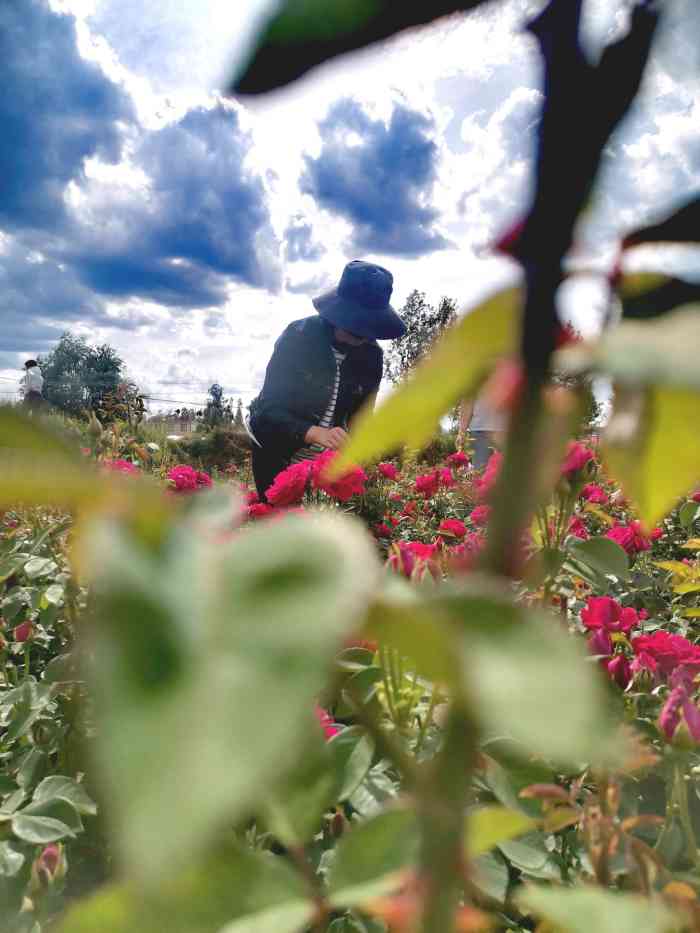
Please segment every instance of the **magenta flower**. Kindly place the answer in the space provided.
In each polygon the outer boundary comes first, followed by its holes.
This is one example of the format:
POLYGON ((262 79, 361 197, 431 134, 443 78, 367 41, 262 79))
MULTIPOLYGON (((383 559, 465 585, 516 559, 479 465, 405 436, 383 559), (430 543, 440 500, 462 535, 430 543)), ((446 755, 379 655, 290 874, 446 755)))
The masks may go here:
POLYGON ((467 529, 463 522, 457 519, 445 519, 440 524, 438 530, 439 533, 445 533, 450 536, 457 538, 464 538, 467 532, 467 529))
POLYGON ((101 461, 101 466, 105 469, 114 472, 118 472, 127 475, 140 475, 140 469, 134 464, 123 459, 107 459, 101 461))
POLYGON ((440 483, 440 473, 436 470, 430 473, 417 476, 415 482, 415 488, 417 492, 423 495, 426 499, 432 497, 438 490, 440 483))
POLYGON ((491 505, 483 504, 474 508, 470 514, 469 517, 472 524, 478 527, 484 526, 488 523, 492 509, 491 505))
POLYGON ((277 507, 282 507, 299 503, 302 499, 307 486, 311 471, 312 462, 307 459, 297 464, 293 464, 282 471, 276 476, 272 484, 266 492, 266 497, 269 503, 277 507))
POLYGON ((311 472, 312 484, 314 488, 320 489, 339 501, 344 502, 356 495, 364 494, 367 475, 359 466, 351 466, 339 478, 331 480, 327 475, 328 466, 337 456, 337 451, 327 450, 312 461, 311 472))
POLYGON ((609 496, 602 487, 593 483, 591 483, 584 486, 581 492, 582 498, 594 504, 605 505, 609 503, 609 496))
POLYGON ((386 479, 394 481, 398 479, 399 473, 395 465, 389 462, 383 462, 378 464, 377 469, 381 476, 386 479))
POLYGON ((618 602, 610 597, 604 596, 602 597, 589 597, 585 607, 581 612, 581 619, 585 627, 590 630, 603 629, 607 632, 621 632, 627 635, 639 622, 636 611, 630 607, 622 608, 618 602))
POLYGON ((582 540, 589 540, 590 535, 586 526, 579 516, 572 516, 568 528, 568 533, 582 540))
POLYGON ((467 468, 470 464, 470 458, 462 451, 457 451, 454 453, 449 455, 446 460, 453 468, 467 468))
POLYGON ((578 473, 583 470, 590 461, 594 459, 594 455, 592 451, 579 442, 572 441, 569 444, 566 458, 561 468, 561 474, 569 479, 573 479, 578 473))
POLYGON ((634 521, 627 525, 617 524, 607 532, 605 536, 619 544, 626 552, 629 556, 634 557, 638 553, 649 549, 651 545, 650 540, 642 531, 640 521, 634 521))
POLYGON ((616 654, 607 664, 607 671, 612 680, 616 682, 623 690, 627 687, 632 678, 631 664, 624 654, 616 654))

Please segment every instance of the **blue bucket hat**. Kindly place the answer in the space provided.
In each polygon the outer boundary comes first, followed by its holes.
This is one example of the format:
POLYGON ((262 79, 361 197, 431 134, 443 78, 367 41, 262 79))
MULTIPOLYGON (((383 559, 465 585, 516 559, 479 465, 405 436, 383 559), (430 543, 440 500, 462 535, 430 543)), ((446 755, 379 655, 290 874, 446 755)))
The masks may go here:
POLYGON ((404 323, 389 303, 393 288, 393 276, 387 269, 375 264, 355 260, 345 265, 339 285, 313 300, 313 304, 319 315, 333 325, 360 337, 372 339, 397 339, 407 332, 404 323))

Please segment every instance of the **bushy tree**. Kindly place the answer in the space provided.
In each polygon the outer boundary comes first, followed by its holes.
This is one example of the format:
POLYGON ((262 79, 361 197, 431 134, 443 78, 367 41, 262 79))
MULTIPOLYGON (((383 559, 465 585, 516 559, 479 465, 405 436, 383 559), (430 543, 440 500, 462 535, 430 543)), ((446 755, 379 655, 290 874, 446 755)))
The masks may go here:
POLYGON ((425 294, 415 289, 408 297, 400 312, 407 329, 405 335, 395 341, 385 358, 385 375, 394 383, 400 381, 416 364, 425 354, 436 339, 456 319, 457 309, 454 300, 443 296, 436 308, 427 302, 425 294))
POLYGON ((106 397, 115 394, 125 379, 125 364, 115 349, 108 344, 91 346, 82 338, 66 332, 61 337, 55 348, 48 355, 37 358, 44 380, 44 396, 54 407, 78 417, 87 411, 101 408, 106 397))

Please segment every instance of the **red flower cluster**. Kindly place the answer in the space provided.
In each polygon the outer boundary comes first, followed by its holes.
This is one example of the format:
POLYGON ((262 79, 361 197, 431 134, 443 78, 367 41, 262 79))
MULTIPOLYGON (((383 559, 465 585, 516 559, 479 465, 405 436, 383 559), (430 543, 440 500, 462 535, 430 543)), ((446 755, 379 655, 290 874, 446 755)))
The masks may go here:
POLYGON ((432 497, 438 491, 440 484, 440 475, 438 469, 430 473, 417 476, 415 482, 415 486, 416 492, 423 495, 427 499, 432 497))
POLYGON ((655 675, 660 675, 667 677, 677 668, 681 665, 696 672, 700 672, 700 647, 694 644, 682 636, 670 633, 663 630, 658 630, 649 635, 641 635, 631 640, 637 663, 637 669, 646 669, 655 675))
POLYGON ((273 483, 266 492, 266 497, 269 503, 276 507, 282 507, 298 503, 302 500, 311 472, 312 461, 305 460, 299 463, 291 465, 277 475, 273 483))
POLYGON ((445 519, 439 524, 438 534, 445 534, 451 537, 460 538, 464 538, 467 533, 467 529, 463 522, 457 519, 445 519))
POLYGON ((568 528, 568 533, 582 540, 587 540, 590 536, 587 528, 579 516, 575 515, 571 517, 568 528))
POLYGON ((462 451, 457 451, 454 453, 449 455, 446 459, 451 466, 455 468, 467 468, 470 464, 470 458, 462 451))
POLYGON ((605 596, 600 597, 589 597, 585 607, 581 612, 581 619, 585 627, 590 630, 602 629, 608 632, 621 632, 627 635, 640 621, 636 610, 631 607, 622 607, 615 599, 605 596))
POLYGON ((248 506, 248 518, 252 520, 255 519, 261 519, 275 512, 275 510, 273 506, 264 503, 254 502, 248 506))
POLYGON ((582 498, 594 504, 606 505, 609 501, 609 497, 602 487, 593 483, 585 485, 582 490, 581 493, 582 498))
POLYGON ((208 488, 212 486, 212 481, 208 474, 196 470, 188 465, 179 465, 174 467, 167 473, 166 478, 170 482, 172 491, 176 493, 191 493, 203 488, 208 488))
POLYGON ((399 476, 399 472, 394 464, 389 462, 383 462, 378 464, 377 469, 380 475, 384 478, 392 481, 397 480, 399 476))
POLYGON ((141 471, 136 465, 123 459, 108 459, 101 461, 101 466, 109 471, 118 472, 127 475, 139 475, 141 471))
POLYGON ((651 545, 650 539, 642 531, 640 521, 634 521, 627 525, 617 524, 607 532, 605 536, 620 545, 626 552, 629 556, 633 557, 638 553, 649 549, 651 545))
POLYGON ((416 541, 398 541, 393 547, 389 559, 389 564, 393 569, 411 579, 416 571, 427 568, 433 571, 433 563, 438 546, 434 543, 429 545, 416 541))
POLYGON ((582 444, 573 440, 568 446, 567 455, 561 468, 561 472, 563 476, 569 479, 575 478, 578 473, 585 468, 588 463, 594 459, 594 453, 582 444))
POLYGON ((340 477, 332 480, 327 477, 328 467, 338 453, 328 449, 313 461, 311 473, 313 487, 322 490, 332 497, 342 502, 346 501, 355 495, 360 495, 364 493, 367 476, 364 470, 356 466, 351 467, 340 477))
POLYGON ((469 517, 473 525, 480 527, 485 526, 488 522, 492 509, 492 507, 486 504, 482 504, 473 509, 469 517))

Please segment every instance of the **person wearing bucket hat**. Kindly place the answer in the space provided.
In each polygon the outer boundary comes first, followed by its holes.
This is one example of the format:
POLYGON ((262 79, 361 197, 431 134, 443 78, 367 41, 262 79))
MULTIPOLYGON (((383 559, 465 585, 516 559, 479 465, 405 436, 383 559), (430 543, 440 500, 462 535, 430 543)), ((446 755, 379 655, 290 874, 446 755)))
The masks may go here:
POLYGON ((277 474, 291 463, 314 457, 327 448, 338 449, 345 440, 349 422, 362 405, 375 397, 382 377, 383 353, 376 340, 401 338, 407 329, 390 303, 394 277, 384 267, 356 259, 346 265, 337 286, 312 301, 317 314, 292 322, 279 337, 267 367, 262 392, 251 402, 247 426, 252 443, 252 467, 257 490, 262 500, 277 474))

